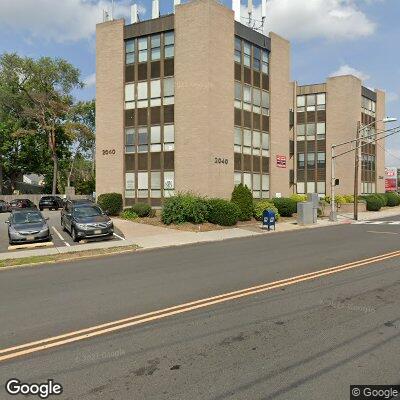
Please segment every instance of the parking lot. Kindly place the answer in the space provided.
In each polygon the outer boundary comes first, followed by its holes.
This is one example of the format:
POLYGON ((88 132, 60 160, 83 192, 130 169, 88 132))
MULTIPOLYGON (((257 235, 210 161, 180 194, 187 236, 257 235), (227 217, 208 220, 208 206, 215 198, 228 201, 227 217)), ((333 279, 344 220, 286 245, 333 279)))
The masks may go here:
MULTIPOLYGON (((82 241, 78 243, 74 243, 69 233, 63 231, 60 221, 60 211, 54 211, 45 210, 41 213, 46 217, 49 218, 48 223, 52 236, 52 243, 42 243, 30 244, 15 246, 9 246, 8 235, 8 226, 5 222, 9 217, 10 213, 0 213, 0 253, 7 252, 17 252, 22 246, 23 250, 36 249, 42 247, 66 247, 79 246, 84 243, 88 243, 89 241, 82 241)), ((103 239, 90 239, 90 242, 97 241, 117 241, 124 240, 124 236, 119 230, 115 228, 114 235, 112 238, 103 239)))

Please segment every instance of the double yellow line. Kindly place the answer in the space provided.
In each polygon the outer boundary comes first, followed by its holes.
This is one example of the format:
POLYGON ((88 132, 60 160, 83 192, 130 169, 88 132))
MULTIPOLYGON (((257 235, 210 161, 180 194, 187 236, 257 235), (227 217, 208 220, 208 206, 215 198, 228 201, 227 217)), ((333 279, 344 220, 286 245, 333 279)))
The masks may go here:
POLYGON ((119 320, 64 334, 0 350, 0 362, 52 348, 117 331, 126 328, 152 321, 159 320, 171 316, 203 308, 263 292, 307 281, 352 269, 366 266, 370 264, 400 256, 400 251, 396 251, 381 255, 325 269, 310 273, 300 275, 289 278, 268 283, 199 300, 163 309, 148 313, 142 314, 119 320))

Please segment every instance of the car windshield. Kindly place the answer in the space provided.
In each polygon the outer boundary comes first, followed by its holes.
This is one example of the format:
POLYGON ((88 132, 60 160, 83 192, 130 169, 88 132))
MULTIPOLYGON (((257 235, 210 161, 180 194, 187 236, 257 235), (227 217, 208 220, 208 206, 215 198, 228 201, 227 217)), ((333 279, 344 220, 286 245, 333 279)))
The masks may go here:
POLYGON ((74 216, 77 218, 84 218, 97 216, 102 215, 102 212, 100 208, 95 206, 82 206, 74 208, 74 216))
POLYGON ((38 223, 43 221, 43 219, 42 215, 38 212, 34 211, 30 211, 30 212, 17 213, 13 214, 13 223, 17 224, 38 223))

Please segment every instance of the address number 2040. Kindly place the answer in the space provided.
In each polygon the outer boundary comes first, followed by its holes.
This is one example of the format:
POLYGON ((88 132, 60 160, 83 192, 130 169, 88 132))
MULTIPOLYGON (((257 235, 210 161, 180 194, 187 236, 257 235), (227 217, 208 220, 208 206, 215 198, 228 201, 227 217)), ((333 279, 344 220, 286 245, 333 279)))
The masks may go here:
POLYGON ((227 165, 228 163, 228 159, 226 158, 215 157, 214 160, 215 163, 218 164, 223 164, 227 165))

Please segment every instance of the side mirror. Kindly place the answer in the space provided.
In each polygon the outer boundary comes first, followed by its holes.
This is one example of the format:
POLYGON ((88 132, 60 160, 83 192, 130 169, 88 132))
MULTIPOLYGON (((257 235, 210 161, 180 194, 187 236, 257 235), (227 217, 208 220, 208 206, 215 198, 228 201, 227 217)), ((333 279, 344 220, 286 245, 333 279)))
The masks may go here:
POLYGON ((10 221, 8 220, 5 221, 6 224, 10 224, 10 221))
POLYGON ((49 217, 46 217, 45 220, 48 221, 49 219, 49 217))

